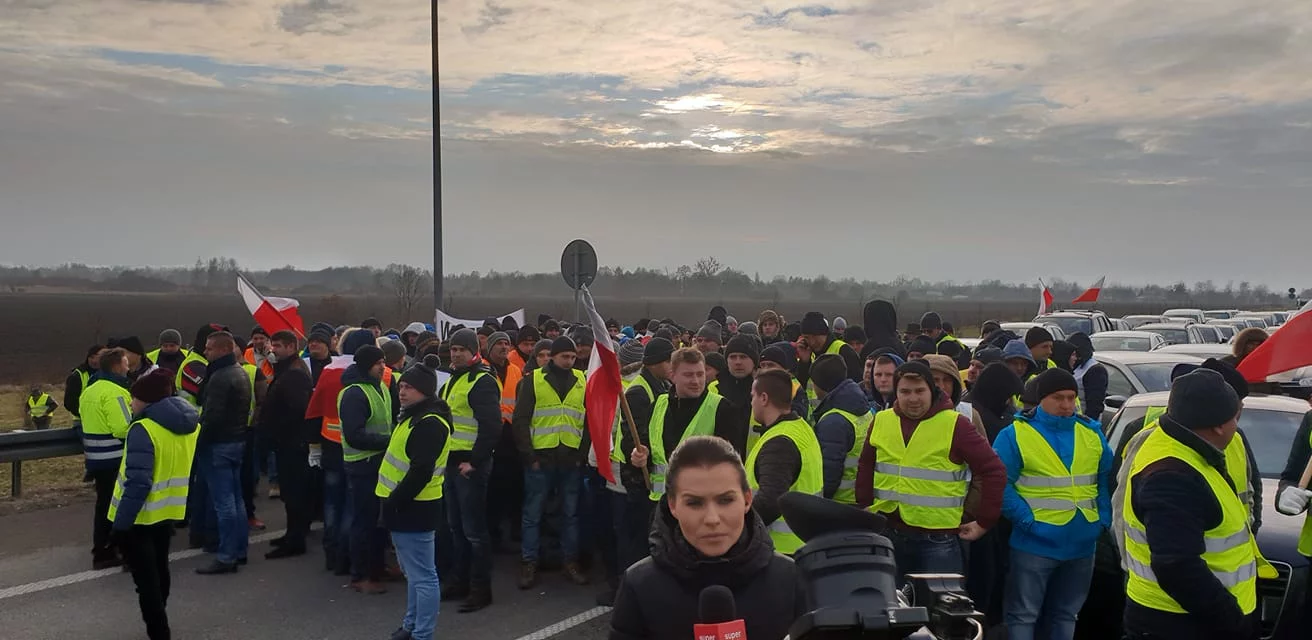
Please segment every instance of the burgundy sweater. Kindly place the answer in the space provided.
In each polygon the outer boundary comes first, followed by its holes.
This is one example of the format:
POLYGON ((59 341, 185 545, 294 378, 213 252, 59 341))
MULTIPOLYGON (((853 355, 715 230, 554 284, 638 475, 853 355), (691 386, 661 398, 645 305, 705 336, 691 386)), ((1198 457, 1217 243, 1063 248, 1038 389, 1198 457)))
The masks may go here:
MULTIPOLYGON (((969 418, 958 414, 949 455, 951 462, 967 465, 972 475, 972 484, 980 487, 980 496, 976 513, 963 513, 963 523, 973 521, 985 528, 990 528, 999 520, 1004 489, 1007 480, 1006 469, 986 439, 980 435, 969 418)), ((862 508, 870 506, 874 500, 873 482, 876 450, 867 438, 860 457, 856 481, 857 503, 862 508)), ((887 514, 890 525, 902 530, 925 533, 955 533, 957 530, 931 530, 907 525, 901 519, 899 510, 887 514)), ((900 419, 904 442, 908 442, 921 421, 905 417, 895 405, 893 409, 900 419)), ((942 396, 923 420, 936 415, 941 411, 955 411, 950 397, 942 396)))

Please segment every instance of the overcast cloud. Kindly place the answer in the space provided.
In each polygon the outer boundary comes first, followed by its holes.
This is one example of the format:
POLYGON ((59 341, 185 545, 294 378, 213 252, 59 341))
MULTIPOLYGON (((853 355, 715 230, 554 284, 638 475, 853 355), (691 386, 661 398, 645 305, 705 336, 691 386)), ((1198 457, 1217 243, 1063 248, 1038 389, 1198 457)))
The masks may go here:
MULTIPOLYGON (((1148 2, 1129 0, 835 0, 810 4, 773 1, 447 0, 439 6, 447 271, 551 271, 568 239, 589 237, 606 264, 671 268, 708 254, 748 272, 888 279, 903 274, 928 278, 1029 280, 1038 275, 1131 282, 1216 279, 1305 287, 1312 225, 1312 4, 1305 0, 1148 2)), ((0 0, 0 252, 4 264, 191 264, 198 256, 231 255, 247 266, 430 263, 431 201, 430 25, 427 5, 410 0, 0 0)))

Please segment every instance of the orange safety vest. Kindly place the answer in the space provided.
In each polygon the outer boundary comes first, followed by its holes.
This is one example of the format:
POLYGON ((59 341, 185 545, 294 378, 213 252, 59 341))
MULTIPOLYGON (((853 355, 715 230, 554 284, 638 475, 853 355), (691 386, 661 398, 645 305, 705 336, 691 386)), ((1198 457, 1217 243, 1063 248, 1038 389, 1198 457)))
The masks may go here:
POLYGON ((506 379, 501 386, 501 414, 504 422, 511 422, 517 401, 517 389, 523 377, 523 366, 518 366, 512 359, 508 364, 506 379))
MULTIPOLYGON (((342 433, 341 420, 334 400, 330 403, 331 409, 325 408, 321 430, 321 436, 325 439, 340 444, 342 443, 342 433)), ((385 389, 390 389, 393 383, 392 369, 385 366, 382 379, 383 384, 385 389)), ((339 384, 339 389, 332 395, 334 399, 344 386, 339 384)))
MULTIPOLYGON (((273 366, 266 360, 260 367, 260 371, 263 372, 266 378, 271 379, 274 374, 273 366)), ((244 358, 247 363, 254 365, 256 364, 256 360, 253 348, 247 348, 244 353, 244 358)))

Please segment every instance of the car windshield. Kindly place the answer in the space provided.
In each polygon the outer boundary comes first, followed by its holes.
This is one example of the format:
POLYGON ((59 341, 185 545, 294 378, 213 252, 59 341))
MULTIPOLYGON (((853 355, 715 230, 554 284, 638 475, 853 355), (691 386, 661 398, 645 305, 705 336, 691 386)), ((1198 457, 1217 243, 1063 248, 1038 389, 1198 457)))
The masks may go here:
MULTIPOLYGON (((1246 409, 1240 414, 1239 427, 1243 430, 1262 477, 1277 478, 1285 467, 1291 443, 1301 424, 1303 414, 1282 411, 1246 409)), ((1117 431, 1112 436, 1117 451, 1121 451, 1127 443, 1123 441, 1125 425, 1145 416, 1147 407, 1126 407, 1119 415, 1116 424, 1111 427, 1117 431)))
POLYGON ((1077 332, 1082 332, 1089 336, 1093 334, 1092 327, 1093 325, 1091 319, 1082 317, 1049 317, 1042 318, 1042 322, 1046 324, 1054 324, 1058 326, 1062 329, 1063 333, 1069 336, 1077 332))
POLYGON ((1143 330, 1161 335, 1165 340, 1167 344, 1186 344, 1190 343, 1188 330, 1183 327, 1179 329, 1161 328, 1148 328, 1143 330))
POLYGON ((1231 317, 1231 313, 1227 311, 1204 311, 1204 316, 1209 319, 1227 319, 1231 317))
POLYGON ((1159 322, 1161 318, 1154 316, 1128 316, 1124 319, 1131 328, 1137 327, 1146 324, 1159 322))
POLYGON ((1146 392, 1168 391, 1170 387, 1170 376, 1173 369, 1179 363, 1171 362, 1132 364, 1128 367, 1142 384, 1146 392))
POLYGON ((1095 334, 1091 339, 1095 351, 1152 351, 1152 339, 1144 337, 1104 337, 1100 334, 1095 334))

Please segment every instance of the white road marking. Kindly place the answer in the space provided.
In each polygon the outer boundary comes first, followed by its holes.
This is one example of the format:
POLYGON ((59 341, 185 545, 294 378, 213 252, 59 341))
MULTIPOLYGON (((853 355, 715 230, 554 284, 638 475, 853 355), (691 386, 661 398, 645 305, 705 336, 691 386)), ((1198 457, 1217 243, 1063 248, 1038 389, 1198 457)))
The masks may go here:
MULTIPOLYGON (((123 573, 121 566, 108 569, 96 570, 90 570, 16 586, 0 589, 0 600, 6 599, 53 589, 123 573)), ((168 561, 173 562, 199 556, 205 553, 202 549, 186 549, 171 553, 168 561)), ((286 533, 285 529, 267 532, 250 537, 250 545, 265 542, 280 537, 286 533)))
POLYGON ((581 613, 518 638, 515 640, 544 640, 554 636, 574 627, 578 626, 608 613, 613 609, 609 607, 599 606, 581 613))

